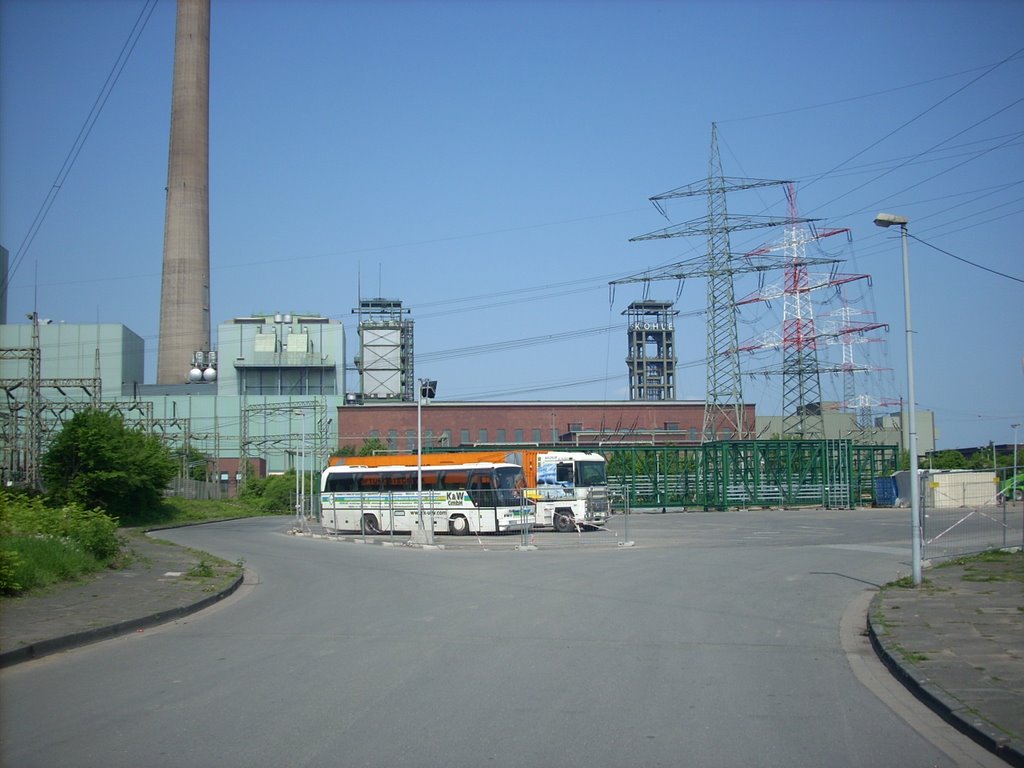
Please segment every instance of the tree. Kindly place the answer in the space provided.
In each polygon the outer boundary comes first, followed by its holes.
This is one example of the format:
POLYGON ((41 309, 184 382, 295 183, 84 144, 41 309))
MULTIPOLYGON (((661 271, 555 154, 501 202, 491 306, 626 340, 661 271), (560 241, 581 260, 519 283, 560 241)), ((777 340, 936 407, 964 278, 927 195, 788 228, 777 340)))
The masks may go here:
POLYGON ((370 456, 379 453, 387 452, 388 446, 381 438, 367 438, 356 454, 362 456, 370 456))
POLYGON ((75 415, 58 435, 42 459, 42 475, 48 494, 59 503, 76 502, 87 508, 99 507, 124 523, 158 506, 165 488, 177 472, 177 463, 172 453, 157 437, 125 427, 122 417, 93 409, 75 415))
POLYGON ((931 454, 927 459, 923 462, 925 466, 936 469, 962 469, 967 467, 967 461, 961 452, 954 450, 943 450, 931 454))

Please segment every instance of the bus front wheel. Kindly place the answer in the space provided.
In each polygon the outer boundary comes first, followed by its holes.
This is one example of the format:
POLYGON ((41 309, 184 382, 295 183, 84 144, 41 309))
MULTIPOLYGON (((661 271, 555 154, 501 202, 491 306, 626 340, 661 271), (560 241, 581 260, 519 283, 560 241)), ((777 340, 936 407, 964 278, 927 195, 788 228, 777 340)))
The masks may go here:
POLYGON ((363 514, 363 531, 364 533, 373 535, 382 533, 378 525, 376 517, 372 514, 363 514))
POLYGON ((575 520, 572 514, 556 510, 553 516, 553 520, 555 531, 564 533, 575 530, 575 520))
POLYGON ((449 522, 449 532, 453 535, 467 535, 470 533, 468 519, 460 514, 452 518, 449 522))

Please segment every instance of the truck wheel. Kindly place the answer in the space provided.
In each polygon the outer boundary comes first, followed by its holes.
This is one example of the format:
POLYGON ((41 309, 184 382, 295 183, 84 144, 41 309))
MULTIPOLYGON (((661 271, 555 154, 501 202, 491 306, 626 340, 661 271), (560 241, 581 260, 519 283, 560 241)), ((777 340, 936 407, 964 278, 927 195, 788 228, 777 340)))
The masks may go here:
POLYGON ((449 522, 449 531, 451 535, 465 536, 471 532, 467 518, 461 515, 456 515, 449 522))
POLYGON ((562 533, 574 531, 575 529, 575 521, 573 516, 564 512, 555 511, 553 517, 553 522, 555 530, 562 533))

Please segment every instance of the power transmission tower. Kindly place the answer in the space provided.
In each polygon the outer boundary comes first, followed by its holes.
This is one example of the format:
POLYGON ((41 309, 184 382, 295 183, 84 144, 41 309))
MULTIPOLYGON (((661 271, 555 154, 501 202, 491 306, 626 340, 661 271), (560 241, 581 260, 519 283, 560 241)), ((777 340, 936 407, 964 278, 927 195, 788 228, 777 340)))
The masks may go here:
POLYGON ((826 344, 838 344, 842 346, 843 410, 855 413, 855 426, 862 436, 873 427, 873 409, 878 406, 898 404, 898 400, 883 400, 858 390, 856 379, 857 374, 878 371, 879 368, 855 362, 854 347, 859 344, 883 341, 879 338, 865 336, 868 332, 879 329, 889 330, 885 323, 854 321, 853 316, 868 316, 872 313, 851 306, 844 291, 841 308, 827 314, 823 330, 827 333, 826 344))
MULTIPOLYGON (((791 183, 783 180, 743 179, 723 176, 718 144, 716 124, 712 123, 709 169, 706 179, 649 198, 661 214, 669 218, 662 203, 673 199, 703 195, 707 198, 707 216, 631 238, 630 242, 698 235, 707 237, 707 256, 701 259, 685 261, 663 268, 612 281, 610 285, 668 279, 683 280, 688 277, 707 277, 707 372, 706 399, 701 442, 731 437, 744 438, 752 431, 754 425, 746 423, 742 391, 735 304, 734 275, 744 272, 760 272, 781 268, 784 264, 777 258, 745 258, 731 254, 730 232, 791 224, 790 218, 728 214, 726 193, 791 183)), ((812 219, 798 219, 808 223, 812 219)))
POLYGON ((741 346, 743 352, 780 346, 783 352, 781 371, 764 370, 755 372, 768 374, 781 373, 782 379, 783 436, 811 439, 820 439, 825 437, 820 377, 823 372, 836 372, 820 366, 817 352, 820 335, 815 327, 812 298, 813 291, 837 286, 860 279, 867 279, 867 275, 832 275, 812 281, 805 245, 841 234, 851 235, 848 228, 820 230, 804 226, 798 214, 795 189, 792 184, 786 184, 786 193, 789 219, 782 242, 752 252, 759 255, 774 251, 783 251, 785 263, 784 280, 782 287, 770 287, 737 302, 737 306, 782 298, 784 307, 781 337, 771 338, 761 343, 741 346))

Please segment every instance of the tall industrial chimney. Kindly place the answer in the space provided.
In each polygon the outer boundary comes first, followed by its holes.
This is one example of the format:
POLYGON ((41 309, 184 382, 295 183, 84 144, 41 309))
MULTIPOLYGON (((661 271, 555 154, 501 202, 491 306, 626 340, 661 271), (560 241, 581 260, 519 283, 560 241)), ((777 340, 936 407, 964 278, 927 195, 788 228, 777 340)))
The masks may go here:
POLYGON ((208 181, 209 173, 209 56, 210 0, 177 0, 177 10, 170 137, 157 372, 157 384, 185 383, 196 351, 210 351, 211 342, 210 327, 209 205, 208 181))

